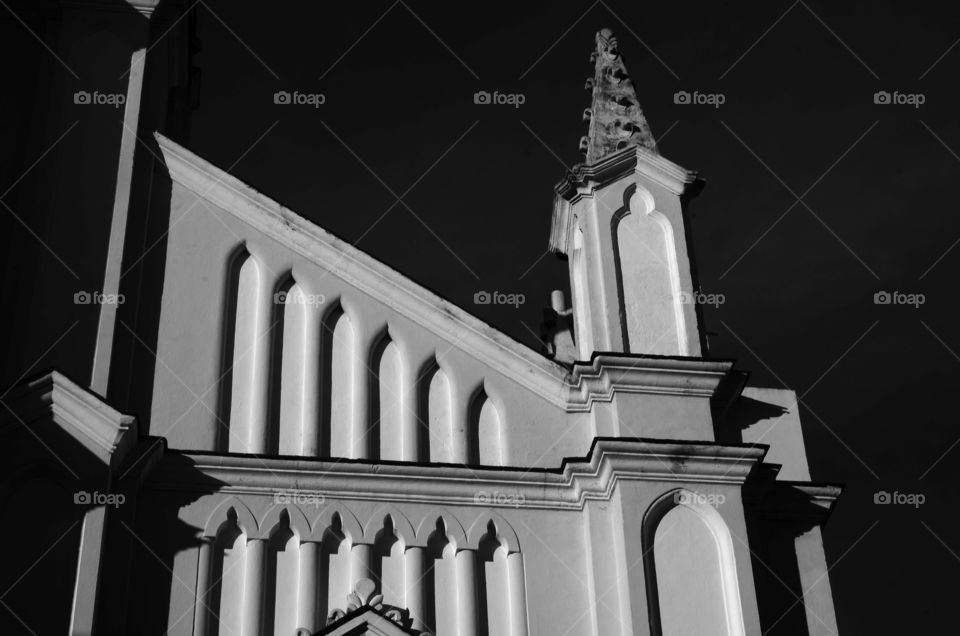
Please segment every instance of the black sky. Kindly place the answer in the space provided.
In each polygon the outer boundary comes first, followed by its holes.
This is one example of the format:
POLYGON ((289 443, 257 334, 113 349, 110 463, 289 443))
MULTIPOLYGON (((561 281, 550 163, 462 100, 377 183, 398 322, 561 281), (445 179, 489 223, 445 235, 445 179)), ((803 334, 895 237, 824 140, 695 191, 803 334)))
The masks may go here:
POLYGON ((706 178, 707 186, 693 205, 693 237, 703 292, 724 294, 726 303, 705 313, 714 357, 735 358, 756 385, 794 388, 803 399, 804 432, 814 479, 847 484, 825 534, 840 628, 845 634, 912 633, 953 624, 960 573, 954 474, 960 464, 960 447, 952 394, 960 372, 956 275, 960 259, 960 220, 951 187, 960 172, 956 77, 960 64, 958 9, 927 3, 853 2, 672 3, 652 2, 540 3, 246 3, 206 0, 199 20, 201 87, 186 146, 260 190, 532 347, 550 289, 566 287, 566 265, 546 251, 553 185, 578 156, 594 32, 612 27, 663 155, 706 178), (480 290, 525 294, 523 307, 474 306, 473 295, 480 290), (919 308, 873 304, 877 290, 923 293, 927 302, 919 308), (323 93, 327 102, 318 108, 274 104, 274 92, 323 93), (920 508, 874 505, 879 490, 925 494, 920 508), (472 103, 478 90, 524 94, 520 108, 472 103), (673 103, 676 90, 725 95, 721 108, 673 103), (924 95, 924 105, 876 105, 875 91, 924 95))

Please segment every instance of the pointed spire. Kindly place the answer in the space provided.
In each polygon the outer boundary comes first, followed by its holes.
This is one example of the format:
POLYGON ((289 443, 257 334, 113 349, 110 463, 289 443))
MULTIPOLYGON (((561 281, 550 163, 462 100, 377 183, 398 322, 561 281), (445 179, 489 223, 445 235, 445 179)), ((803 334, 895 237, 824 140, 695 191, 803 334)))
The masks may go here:
POLYGON ((592 92, 591 108, 584 110, 584 119, 590 122, 588 135, 581 138, 580 149, 586 156, 585 162, 591 165, 606 156, 629 146, 640 146, 657 153, 655 140, 637 99, 635 90, 618 49, 617 40, 610 29, 602 29, 596 35, 596 48, 590 58, 595 64, 594 77, 587 80, 586 89, 592 92))

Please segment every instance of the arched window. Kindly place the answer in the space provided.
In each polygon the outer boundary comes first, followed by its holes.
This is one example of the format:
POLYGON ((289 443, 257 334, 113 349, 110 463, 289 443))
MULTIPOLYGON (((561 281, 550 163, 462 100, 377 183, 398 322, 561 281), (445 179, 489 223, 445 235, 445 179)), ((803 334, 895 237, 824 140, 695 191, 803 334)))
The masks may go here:
POLYGON ((655 636, 674 634, 713 634, 725 636, 741 636, 745 634, 732 540, 727 526, 719 512, 702 495, 678 489, 661 498, 648 510, 643 523, 643 549, 651 632, 655 636))

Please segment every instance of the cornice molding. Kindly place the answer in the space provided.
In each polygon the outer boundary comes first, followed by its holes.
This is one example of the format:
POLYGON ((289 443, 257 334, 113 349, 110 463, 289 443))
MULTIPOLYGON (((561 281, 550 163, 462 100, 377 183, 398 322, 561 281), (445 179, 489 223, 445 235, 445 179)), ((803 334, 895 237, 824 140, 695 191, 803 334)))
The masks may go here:
POLYGON ((554 187, 555 193, 549 245, 551 251, 563 254, 568 254, 568 243, 572 221, 571 207, 582 199, 593 197, 597 190, 630 174, 640 174, 661 185, 669 191, 679 196, 689 193, 690 185, 698 181, 697 173, 687 170, 643 146, 631 146, 621 151, 609 155, 594 164, 578 164, 554 187))
POLYGON ((705 398, 713 397, 719 385, 732 369, 733 361, 674 358, 647 356, 633 356, 615 353, 598 353, 594 354, 590 362, 576 362, 572 369, 570 395, 567 401, 569 411, 589 411, 594 402, 610 402, 617 392, 685 396, 705 398))
MULTIPOLYGON (((137 442, 136 420, 133 416, 122 414, 111 407, 98 396, 77 384, 58 371, 53 371, 22 384, 10 392, 9 402, 11 410, 22 423, 29 426, 48 420, 65 430, 108 465, 113 465, 137 442)), ((8 422, 6 426, 20 426, 19 421, 8 422)), ((43 438, 43 430, 33 433, 43 438)))
POLYGON ((607 500, 621 480, 738 485, 744 482, 768 451, 763 445, 726 445, 635 439, 602 439, 596 440, 588 458, 565 461, 558 470, 528 470, 429 464, 379 463, 188 453, 177 453, 188 461, 160 462, 144 486, 162 490, 204 489, 202 482, 211 479, 223 484, 217 491, 227 494, 274 495, 295 488, 299 495, 327 500, 364 499, 375 501, 506 508, 581 510, 588 500, 607 500))
POLYGON ((818 525, 826 522, 833 510, 843 490, 842 486, 836 484, 808 482, 774 481, 769 484, 757 495, 752 495, 747 498, 754 502, 763 517, 772 519, 818 525))

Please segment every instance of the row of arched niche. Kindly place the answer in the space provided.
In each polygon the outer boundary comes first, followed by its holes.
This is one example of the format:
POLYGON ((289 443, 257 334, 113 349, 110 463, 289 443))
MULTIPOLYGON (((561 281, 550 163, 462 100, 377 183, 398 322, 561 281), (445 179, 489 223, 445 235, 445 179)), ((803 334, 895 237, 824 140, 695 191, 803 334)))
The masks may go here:
POLYGON ((347 597, 362 578, 374 581, 386 607, 400 608, 413 629, 458 636, 526 636, 527 624, 523 563, 515 531, 497 514, 479 519, 468 534, 456 518, 446 512, 425 516, 416 532, 406 516, 394 509, 373 515, 364 530, 351 512, 337 506, 327 506, 311 524, 297 506, 274 508, 259 525, 245 506, 235 501, 222 504, 209 520, 199 558, 195 634, 246 636, 254 634, 292 635, 297 628, 321 630, 331 612, 346 609, 347 597))
POLYGON ((362 333, 359 323, 339 298, 325 298, 309 291, 289 273, 276 277, 255 257, 242 248, 232 258, 226 293, 217 449, 233 452, 380 460, 423 461, 501 466, 507 462, 501 410, 481 382, 472 387, 456 387, 434 355, 415 361, 386 325, 375 333, 362 333))

